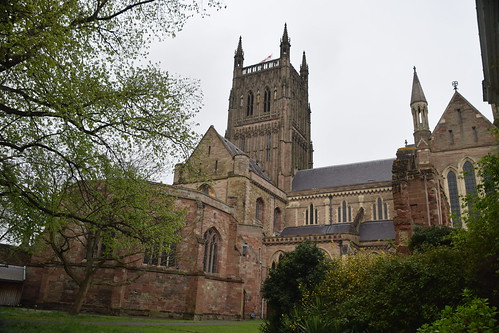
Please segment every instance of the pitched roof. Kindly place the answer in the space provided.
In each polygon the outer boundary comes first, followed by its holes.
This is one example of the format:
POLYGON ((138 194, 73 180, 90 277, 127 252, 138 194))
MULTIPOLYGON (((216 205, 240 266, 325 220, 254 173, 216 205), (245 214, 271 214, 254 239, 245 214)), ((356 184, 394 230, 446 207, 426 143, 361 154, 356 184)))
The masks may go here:
POLYGON ((280 234, 280 236, 285 236, 308 235, 333 234, 348 233, 352 233, 352 223, 336 223, 338 224, 324 225, 312 225, 306 226, 290 227, 284 228, 280 234))
POLYGON ((489 130, 495 128, 493 124, 463 96, 456 90, 445 110, 441 116, 432 133, 430 143, 432 151, 458 150, 467 148, 497 144, 494 136, 490 134, 489 130), (449 131, 453 133, 452 139, 454 143, 450 144, 449 131))
POLYGON ((298 171, 294 178, 292 186, 292 190, 297 191, 332 187, 370 183, 375 182, 390 181, 392 178, 392 166, 394 159, 380 160, 365 162, 341 165, 312 169, 302 170, 298 171))
MULTIPOLYGON (((354 228, 352 223, 335 223, 337 224, 325 225, 315 225, 292 227, 285 228, 279 235, 283 237, 288 236, 326 235, 333 234, 351 233, 355 233, 354 228)), ((391 240, 395 239, 395 233, 393 221, 389 220, 382 221, 372 221, 360 223, 359 237, 361 241, 391 240)))
POLYGON ((374 221, 364 222, 360 224, 360 241, 365 241, 388 240, 386 239, 395 240, 395 231, 393 221, 389 220, 383 221, 374 221))
MULTIPOLYGON (((227 149, 232 156, 234 156, 240 154, 245 154, 243 151, 234 144, 225 138, 223 137, 217 132, 218 135, 220 139, 224 144, 227 149)), ((271 182, 271 180, 269 176, 265 174, 265 173, 257 163, 256 161, 250 158, 249 161, 250 170, 261 177, 269 182, 271 182)))

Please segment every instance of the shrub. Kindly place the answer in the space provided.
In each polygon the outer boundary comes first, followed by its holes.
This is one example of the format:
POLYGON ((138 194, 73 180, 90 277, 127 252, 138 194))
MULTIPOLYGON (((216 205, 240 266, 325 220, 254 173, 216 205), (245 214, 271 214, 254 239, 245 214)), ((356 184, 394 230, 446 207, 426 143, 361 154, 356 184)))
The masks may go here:
POLYGON ((479 333, 493 333, 498 331, 497 322, 495 318, 498 313, 496 308, 489 306, 487 300, 473 296, 469 290, 465 290, 463 294, 466 304, 457 306, 454 310, 451 306, 447 306, 442 310, 440 318, 431 324, 425 324, 416 332, 421 333, 457 333, 462 332, 479 333))

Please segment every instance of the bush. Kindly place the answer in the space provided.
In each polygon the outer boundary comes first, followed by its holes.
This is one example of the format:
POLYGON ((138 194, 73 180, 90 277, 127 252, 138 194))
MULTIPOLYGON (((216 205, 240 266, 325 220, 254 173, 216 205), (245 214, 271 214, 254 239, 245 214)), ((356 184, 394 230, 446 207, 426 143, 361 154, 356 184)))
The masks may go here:
POLYGON ((414 231, 414 233, 409 242, 408 248, 411 252, 420 253, 437 246, 450 246, 452 241, 452 234, 454 233, 455 229, 445 226, 432 226, 430 227, 417 227, 414 231))
POLYGON ((431 324, 425 324, 416 332, 421 333, 458 333, 462 332, 481 333, 493 333, 498 331, 497 322, 495 318, 498 313, 496 308, 489 306, 487 300, 473 296, 469 290, 464 290, 465 305, 460 305, 455 309, 447 305, 442 311, 440 318, 431 324))
POLYGON ((314 290, 304 293, 301 310, 294 312, 287 322, 288 328, 287 332, 299 332, 297 329, 306 322, 315 321, 315 317, 322 318, 324 324, 330 322, 337 327, 341 327, 341 332, 415 332, 422 324, 434 321, 445 305, 457 305, 460 301, 460 294, 466 282, 462 267, 462 254, 458 249, 443 247, 410 256, 392 255, 377 255, 370 253, 362 253, 333 260, 330 270, 326 273, 324 282, 314 290))
POLYGON ((269 316, 268 321, 262 328, 262 332, 279 332, 283 326, 283 318, 290 314, 293 310, 300 302, 304 293, 310 292, 323 281, 326 272, 329 266, 323 251, 314 244, 308 241, 299 244, 294 251, 286 253, 284 255, 276 268, 271 270, 268 277, 264 282, 262 290, 264 298, 266 298, 271 312, 269 316))

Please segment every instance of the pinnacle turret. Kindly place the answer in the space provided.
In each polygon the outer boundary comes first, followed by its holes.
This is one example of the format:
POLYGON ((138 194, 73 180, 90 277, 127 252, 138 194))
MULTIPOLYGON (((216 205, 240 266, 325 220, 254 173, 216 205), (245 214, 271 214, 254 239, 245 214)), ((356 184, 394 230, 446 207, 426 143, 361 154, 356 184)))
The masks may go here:
POLYGON ((411 96, 411 100, 410 104, 412 105, 414 103, 418 102, 422 102, 427 103, 424 93, 422 88, 416 71, 416 67, 413 67, 414 71, 413 78, 412 92, 411 96))
POLYGON ((410 107, 411 105, 411 111, 413 118, 414 134, 415 145, 418 146, 419 142, 423 139, 428 145, 431 134, 429 129, 428 114, 428 105, 416 71, 416 67, 414 67, 413 82, 412 89, 410 107))
POLYGON ((284 29, 283 35, 281 39, 280 49, 280 53, 281 59, 283 56, 288 57, 289 57, 290 47, 290 40, 288 36, 287 28, 287 24, 285 24, 284 29))
POLYGON ((234 60, 234 67, 243 67, 244 55, 244 53, 242 47, 242 37, 240 36, 237 49, 235 53, 234 60))
POLYGON ((300 67, 300 75, 305 79, 309 78, 308 77, 308 72, 309 74, 308 67, 308 63, 307 65, 305 50, 303 53, 301 66, 300 67))

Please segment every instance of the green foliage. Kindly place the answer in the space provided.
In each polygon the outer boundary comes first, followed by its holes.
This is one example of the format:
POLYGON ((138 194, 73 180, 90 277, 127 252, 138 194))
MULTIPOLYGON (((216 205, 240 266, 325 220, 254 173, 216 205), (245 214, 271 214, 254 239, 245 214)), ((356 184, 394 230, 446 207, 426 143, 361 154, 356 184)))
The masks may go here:
POLYGON ((497 309, 488 305, 487 300, 475 297, 474 298, 469 290, 464 290, 464 297, 465 303, 454 308, 450 306, 446 306, 441 312, 441 318, 430 324, 425 324, 416 332, 421 333, 458 333, 462 332, 479 333, 493 333, 498 331, 496 316, 498 315, 497 309))
POLYGON ((497 151, 482 158, 479 164, 479 169, 478 174, 482 181, 478 186, 478 190, 476 195, 471 195, 466 197, 466 204, 471 203, 473 208, 473 212, 465 217, 465 221, 467 230, 458 234, 454 241, 463 249, 468 260, 465 266, 473 282, 473 289, 477 292, 480 297, 489 299, 494 306, 499 306, 499 292, 497 288, 499 285, 499 253, 499 153, 497 151))
POLYGON ((452 228, 445 226, 433 226, 429 227, 417 227, 414 231, 414 233, 411 238, 408 247, 411 252, 423 252, 433 247, 438 246, 450 246, 452 242, 452 233, 456 230, 452 228))
MULTIPOLYGON (((0 229, 3 233, 0 239, 30 245, 41 233, 69 275, 79 286, 78 299, 83 298, 98 268, 109 258, 123 265, 127 256, 141 250, 143 246, 160 250, 176 240, 175 233, 181 225, 184 213, 175 211, 168 193, 148 182, 164 175, 176 158, 185 158, 197 138, 192 129, 194 115, 201 108, 201 96, 196 82, 171 76, 156 64, 147 63, 147 49, 153 39, 171 36, 180 29, 189 17, 200 11, 197 1, 169 0, 158 1, 120 0, 28 0, 0 2, 0 229), (84 273, 72 269, 75 243, 86 248, 84 273), (100 254, 94 261, 92 254, 98 246, 100 254)), ((215 0, 206 4, 218 6, 215 0)))
POLYGON ((68 217, 61 204, 61 195, 71 190, 75 184, 83 182, 96 182, 115 177, 127 178, 131 180, 157 178, 170 168, 174 158, 184 158, 195 142, 197 136, 192 132, 193 117, 201 105, 201 96, 196 82, 171 76, 156 64, 137 65, 147 57, 147 49, 153 38, 171 36, 199 9, 196 1, 166 0, 162 1, 88 0, 28 0, 24 1, 1 1, 0 8, 0 225, 6 232, 0 239, 26 243, 32 242, 34 236, 46 227, 46 222, 55 217, 71 218, 85 223, 90 219, 76 212, 68 217))
POLYGON ((424 323, 433 321, 440 310, 447 304, 456 304, 460 301, 459 294, 466 284, 462 268, 462 253, 455 249, 442 247, 411 256, 389 255, 376 255, 363 252, 334 261, 323 282, 317 289, 304 295, 301 308, 289 323, 289 332, 293 331, 293 326, 318 315, 322 319, 327 318, 341 328, 341 332, 413 332, 424 323), (320 298, 320 303, 314 300, 320 298))
POLYGON ((264 282, 262 289, 263 295, 267 300, 269 306, 273 312, 266 329, 264 332, 278 332, 282 325, 282 318, 292 312, 294 307, 298 305, 304 293, 310 292, 323 280, 328 266, 328 261, 325 257, 323 251, 314 244, 309 241, 305 241, 297 246, 294 251, 285 253, 276 268, 271 270, 268 277, 264 282))
POLYGON ((495 307, 488 306, 483 297, 490 298, 492 306, 497 304, 499 264, 498 260, 499 238, 499 196, 499 154, 495 153, 484 157, 480 164, 479 175, 484 183, 478 186, 477 195, 467 197, 467 201, 472 203, 473 211, 464 218, 468 229, 452 230, 448 228, 435 227, 416 230, 411 242, 412 256, 392 255, 377 255, 363 252, 333 260, 323 282, 316 288, 305 291, 300 304, 292 313, 284 316, 282 332, 299 332, 305 329, 320 331, 324 326, 332 325, 331 331, 352 332, 415 332, 422 324, 421 332, 498 332, 495 319, 497 312, 495 307), (465 292, 465 304, 461 305, 461 291, 467 287, 483 298, 473 298, 469 292, 465 292), (439 320, 440 310, 443 314, 439 320))

